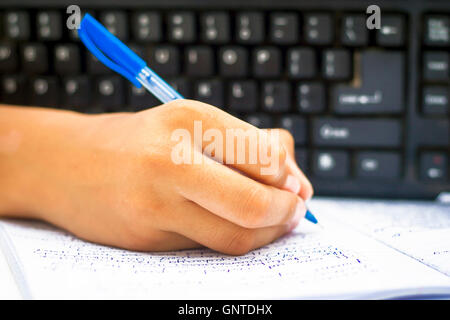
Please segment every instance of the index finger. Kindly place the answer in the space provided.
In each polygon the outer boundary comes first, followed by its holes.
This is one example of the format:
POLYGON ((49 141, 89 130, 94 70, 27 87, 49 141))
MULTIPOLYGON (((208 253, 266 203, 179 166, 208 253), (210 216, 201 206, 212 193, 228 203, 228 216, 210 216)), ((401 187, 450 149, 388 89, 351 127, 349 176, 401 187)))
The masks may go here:
POLYGON ((183 124, 194 137, 194 146, 201 150, 203 154, 217 161, 233 168, 251 178, 266 184, 298 193, 300 188, 300 182, 293 175, 289 175, 286 166, 287 152, 276 132, 269 133, 239 119, 213 106, 201 102, 188 100, 177 100, 166 105, 183 109, 185 117, 183 124))

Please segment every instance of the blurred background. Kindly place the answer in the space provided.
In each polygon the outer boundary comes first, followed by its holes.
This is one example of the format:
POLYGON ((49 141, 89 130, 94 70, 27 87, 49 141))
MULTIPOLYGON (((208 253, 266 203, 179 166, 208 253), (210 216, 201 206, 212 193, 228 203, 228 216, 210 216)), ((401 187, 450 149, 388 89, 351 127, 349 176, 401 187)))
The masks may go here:
POLYGON ((450 109, 449 105, 450 83, 449 61, 450 37, 450 1, 364 1, 210 0, 206 1, 184 0, 123 1, 111 0, 67 1, 47 0, 1 0, 0 5, 0 103, 67 109, 85 113, 140 111, 159 104, 157 100, 143 89, 138 89, 105 67, 85 49, 78 39, 76 30, 67 29, 67 6, 77 4, 83 13, 89 12, 144 59, 159 74, 187 98, 200 100, 218 107, 261 128, 282 127, 292 132, 296 142, 296 157, 301 168, 311 179, 317 195, 434 199, 441 193, 450 191, 450 109), (381 9, 379 29, 368 29, 367 21, 372 15, 366 12, 369 5, 376 5, 381 9))

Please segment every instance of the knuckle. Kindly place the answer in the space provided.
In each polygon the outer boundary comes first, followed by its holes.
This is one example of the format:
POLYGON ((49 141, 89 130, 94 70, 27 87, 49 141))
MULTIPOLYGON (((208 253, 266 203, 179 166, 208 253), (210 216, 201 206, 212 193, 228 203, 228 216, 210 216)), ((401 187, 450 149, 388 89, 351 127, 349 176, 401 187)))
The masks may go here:
POLYGON ((289 131, 285 129, 279 129, 280 131, 281 140, 289 146, 293 146, 294 144, 294 138, 290 131, 289 131))
POLYGON ((181 99, 177 99, 164 105, 164 108, 168 108, 167 113, 171 116, 168 118, 170 121, 171 127, 182 128, 186 127, 186 123, 190 120, 194 119, 196 120, 200 120, 199 116, 201 116, 200 110, 199 110, 197 102, 188 100, 181 99))
POLYGON ((187 130, 192 133, 194 129, 194 121, 202 121, 206 119, 212 118, 216 118, 215 115, 217 108, 208 104, 197 101, 184 99, 179 99, 168 103, 162 107, 169 109, 165 112, 169 115, 168 122, 170 129, 179 128, 183 128, 187 130))
POLYGON ((266 188, 261 186, 257 186, 250 191, 245 190, 245 194, 239 198, 244 200, 240 201, 240 206, 238 210, 238 215, 240 218, 242 226, 249 228, 256 228, 268 225, 267 224, 267 220, 270 207, 272 201, 270 192, 266 188))
POLYGON ((245 229, 240 229, 233 234, 225 244, 222 252, 233 255, 242 255, 248 253, 253 248, 254 244, 254 238, 255 240, 254 231, 245 229))
POLYGON ((180 110, 184 111, 188 109, 193 104, 189 102, 191 101, 190 100, 182 99, 178 99, 174 100, 165 104, 165 106, 174 110, 180 109, 180 110))
POLYGON ((173 112, 173 114, 178 116, 184 118, 191 114, 197 115, 201 115, 203 111, 209 107, 209 105, 196 101, 192 100, 182 99, 177 99, 166 104, 165 106, 171 110, 169 111, 173 112))

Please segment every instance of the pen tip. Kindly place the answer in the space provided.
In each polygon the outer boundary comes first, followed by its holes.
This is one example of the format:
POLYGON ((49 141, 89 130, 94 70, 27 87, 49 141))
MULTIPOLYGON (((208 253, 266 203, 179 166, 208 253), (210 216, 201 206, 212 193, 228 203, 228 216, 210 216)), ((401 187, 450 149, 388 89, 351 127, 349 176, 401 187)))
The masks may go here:
POLYGON ((319 223, 318 222, 314 215, 308 210, 307 209, 305 216, 306 219, 311 222, 315 224, 319 223))

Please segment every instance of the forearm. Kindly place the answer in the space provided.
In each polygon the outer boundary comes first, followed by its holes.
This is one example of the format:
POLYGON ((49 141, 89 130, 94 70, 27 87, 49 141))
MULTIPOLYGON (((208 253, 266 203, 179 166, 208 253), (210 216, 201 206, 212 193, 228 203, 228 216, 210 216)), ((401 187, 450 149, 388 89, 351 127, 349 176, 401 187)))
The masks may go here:
POLYGON ((58 187, 56 176, 71 168, 64 167, 69 163, 66 162, 68 149, 66 147, 81 128, 83 116, 77 113, 47 109, 0 105, 0 216, 27 217, 41 218, 44 211, 52 201, 57 201, 52 194, 52 190, 58 187))

